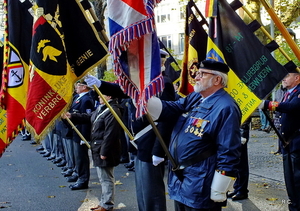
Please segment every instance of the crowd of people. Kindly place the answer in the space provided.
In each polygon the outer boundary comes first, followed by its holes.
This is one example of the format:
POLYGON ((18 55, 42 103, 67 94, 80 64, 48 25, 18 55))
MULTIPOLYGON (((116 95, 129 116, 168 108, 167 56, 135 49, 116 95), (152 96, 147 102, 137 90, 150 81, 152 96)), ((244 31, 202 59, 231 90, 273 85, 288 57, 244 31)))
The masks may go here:
MULTIPOLYGON (((197 69, 195 80, 194 92, 183 98, 177 95, 171 80, 164 73, 164 90, 159 96, 153 97, 147 103, 148 114, 157 123, 156 127, 163 138, 159 140, 147 116, 136 118, 136 107, 130 98, 124 94, 119 85, 103 81, 93 76, 88 76, 76 83, 73 101, 69 111, 56 121, 55 127, 48 134, 37 149, 42 154, 62 169, 62 174, 66 177, 68 182, 75 182, 69 186, 71 190, 87 189, 90 175, 89 144, 91 149, 93 163, 96 168, 102 191, 99 205, 90 209, 96 211, 104 211, 113 210, 114 204, 114 167, 125 162, 125 167, 135 172, 135 179, 138 211, 167 211, 164 178, 165 172, 165 165, 169 163, 168 180, 168 190, 169 196, 174 202, 175 211, 220 211, 227 202, 227 198, 234 200, 248 199, 248 189, 249 171, 247 145, 249 136, 251 118, 241 124, 241 113, 236 101, 223 89, 227 86, 229 68, 226 64, 212 60, 206 60, 199 63, 194 64, 197 69), (140 138, 135 140, 136 148, 131 144, 128 136, 123 130, 110 109, 114 111, 133 135, 140 138), (85 139, 81 138, 68 123, 67 118, 72 121, 85 139), (98 97, 90 87, 97 86, 103 94, 103 99, 98 97), (168 156, 161 143, 162 139, 170 151, 168 156), (234 187, 233 191, 229 192, 230 186, 234 187), (108 101, 108 107, 103 101, 108 101)), ((283 155, 284 174, 288 195, 291 202, 289 206, 290 211, 300 210, 300 195, 297 191, 300 186, 299 140, 299 129, 297 123, 299 118, 300 94, 299 88, 300 76, 298 72, 294 71, 289 73, 282 83, 288 94, 280 101, 264 101, 259 108, 264 110, 268 109, 277 112, 278 129, 282 136, 279 142, 279 150, 283 155)), ((161 50, 161 66, 163 67, 166 54, 161 50)))

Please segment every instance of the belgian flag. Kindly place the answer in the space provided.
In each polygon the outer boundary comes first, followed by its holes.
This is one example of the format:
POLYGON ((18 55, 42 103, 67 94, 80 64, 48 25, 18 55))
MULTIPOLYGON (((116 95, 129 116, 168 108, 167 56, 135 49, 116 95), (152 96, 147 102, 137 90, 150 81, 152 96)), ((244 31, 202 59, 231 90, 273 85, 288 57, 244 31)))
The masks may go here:
POLYGON ((27 93, 29 76, 29 56, 30 52, 33 18, 29 11, 32 6, 31 2, 28 0, 23 1, 15 0, 4 0, 4 17, 5 22, 4 43, 3 66, 1 90, 1 108, 2 106, 1 114, 0 131, 1 135, 0 152, 0 156, 5 149, 14 139, 25 124, 26 97, 27 93))
POLYGON ((205 59, 206 57, 207 38, 207 34, 203 27, 205 24, 208 25, 205 18, 204 18, 199 10, 193 1, 189 1, 186 7, 186 17, 185 32, 185 36, 184 43, 185 43, 181 74, 180 78, 180 82, 179 93, 182 95, 187 95, 193 91, 193 87, 195 83, 194 79, 196 70, 193 64, 201 61, 205 59), (197 11, 197 14, 194 14, 193 10, 197 11))
POLYGON ((47 132, 50 127, 61 114, 66 111, 71 102, 75 83, 85 75, 89 71, 104 61, 108 55, 106 46, 101 41, 95 25, 97 21, 92 19, 90 14, 91 4, 86 0, 81 1, 73 0, 57 0, 49 1, 37 0, 38 9, 41 13, 34 25, 30 58, 31 58, 31 75, 28 94, 28 100, 26 112, 26 119, 37 140, 41 139, 47 132))

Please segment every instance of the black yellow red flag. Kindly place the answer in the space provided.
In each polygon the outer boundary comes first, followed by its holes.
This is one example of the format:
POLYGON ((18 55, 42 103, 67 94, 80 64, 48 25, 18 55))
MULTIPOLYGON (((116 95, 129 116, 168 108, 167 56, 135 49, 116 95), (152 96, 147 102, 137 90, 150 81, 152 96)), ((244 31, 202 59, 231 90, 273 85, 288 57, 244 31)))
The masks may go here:
POLYGON ((229 79, 226 90, 236 101, 238 103, 243 115, 242 121, 245 121, 253 112, 264 98, 268 96, 281 80, 286 76, 287 72, 285 68, 275 60, 270 51, 266 46, 264 46, 254 34, 252 28, 251 29, 252 24, 246 25, 244 21, 240 18, 231 6, 226 0, 219 0, 218 7, 217 17, 211 17, 209 24, 209 36, 207 50, 207 59, 214 59, 228 64, 231 69, 228 75, 229 79))
POLYGON ((18 134, 20 130, 24 127, 25 123, 26 96, 27 94, 29 74, 29 59, 33 18, 30 12, 32 5, 29 0, 22 1, 18 0, 3 0, 5 27, 4 38, 4 53, 3 66, 1 90, 1 106, 2 108, 1 113, 0 134, 1 138, 0 143, 0 156, 1 156, 6 147, 11 143, 18 134))
POLYGON ((180 82, 179 93, 182 95, 187 95, 193 91, 193 87, 195 83, 194 79, 196 70, 193 64, 201 61, 205 59, 206 57, 207 38, 207 34, 203 27, 205 24, 208 25, 205 18, 203 16, 193 1, 189 1, 186 7, 186 13, 185 36, 185 43, 183 59, 182 64, 182 69, 180 78, 180 82))
POLYGON ((41 15, 34 24, 31 54, 31 75, 28 94, 28 100, 26 114, 26 119, 28 124, 33 131, 36 139, 40 139, 47 133, 48 129, 54 122, 68 107, 72 99, 74 85, 76 81, 82 77, 93 68, 105 61, 107 54, 106 46, 102 43, 92 22, 87 15, 88 14, 79 1, 75 0, 58 0, 53 2, 49 5, 49 1, 38 1, 38 8, 41 12, 41 15), (56 3, 56 7, 52 6, 56 3))

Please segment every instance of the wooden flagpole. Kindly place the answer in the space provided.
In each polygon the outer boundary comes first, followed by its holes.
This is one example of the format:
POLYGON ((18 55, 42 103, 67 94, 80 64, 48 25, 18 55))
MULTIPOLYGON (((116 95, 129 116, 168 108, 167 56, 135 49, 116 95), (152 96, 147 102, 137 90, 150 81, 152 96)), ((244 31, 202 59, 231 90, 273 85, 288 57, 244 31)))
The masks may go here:
POLYGON ((103 95, 96 85, 93 85, 93 87, 94 89, 101 98, 107 107, 116 119, 126 133, 130 139, 131 140, 135 139, 134 138, 128 129, 124 124, 123 122, 118 115, 113 109, 108 102, 104 97, 103 95))
POLYGON ((91 147, 89 143, 88 143, 86 139, 85 139, 81 133, 76 127, 73 123, 69 118, 65 118, 72 127, 72 129, 76 130, 75 131, 81 139, 81 141, 82 139, 90 150, 91 147))
MULTIPOLYGON (((146 114, 146 116, 153 129, 159 140, 161 145, 165 152, 173 167, 173 169, 177 169, 177 164, 176 164, 174 159, 171 155, 160 134, 150 115, 148 114, 146 114)), ((130 140, 134 140, 134 138, 130 132, 124 124, 120 118, 115 112, 104 97, 102 93, 100 91, 97 86, 93 85, 94 90, 96 91, 101 98, 105 104, 110 110, 116 119, 127 134, 129 136, 130 140)), ((93 10, 90 7, 89 11, 95 21, 98 20, 93 10)), ((104 30, 100 30, 102 31, 100 32, 103 36, 106 42, 110 41, 109 40, 104 30)))
POLYGON ((269 13, 270 17, 271 17, 275 24, 281 32, 286 41, 291 48, 294 53, 299 60, 300 60, 300 52, 299 48, 295 42, 292 38, 292 37, 289 33, 286 28, 280 20, 276 14, 274 10, 269 3, 264 0, 260 0, 263 5, 268 13, 269 13))

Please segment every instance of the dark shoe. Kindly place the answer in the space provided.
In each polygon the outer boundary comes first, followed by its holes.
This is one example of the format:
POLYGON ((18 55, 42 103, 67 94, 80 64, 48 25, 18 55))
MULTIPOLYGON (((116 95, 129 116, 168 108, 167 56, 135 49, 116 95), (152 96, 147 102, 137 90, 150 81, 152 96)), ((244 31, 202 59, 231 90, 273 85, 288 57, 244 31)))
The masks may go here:
POLYGON ((39 151, 44 150, 43 146, 40 146, 36 148, 36 151, 39 151))
POLYGON ((91 210, 96 211, 111 211, 114 209, 110 209, 108 210, 100 206, 97 206, 99 207, 95 209, 91 208, 91 210))
POLYGON ((262 131, 264 129, 260 128, 259 127, 258 131, 262 131))
POLYGON ((279 150, 275 152, 274 151, 274 155, 280 155, 281 153, 281 151, 279 150))
POLYGON ((25 141, 31 140, 31 135, 26 135, 22 137, 22 140, 25 141))
POLYGON ((31 141, 30 144, 34 145, 37 144, 35 141, 31 141))
POLYGON ((76 183, 71 185, 68 187, 72 190, 75 190, 88 189, 88 183, 76 183))
POLYGON ((54 164, 59 163, 62 161, 62 158, 56 158, 58 159, 54 159, 53 162, 54 164))
POLYGON ((64 161, 60 161, 62 162, 56 164, 57 167, 62 167, 66 165, 66 161, 62 160, 64 161))
POLYGON ((127 168, 131 168, 134 167, 134 161, 131 162, 123 165, 127 168))
POLYGON ((135 167, 131 167, 133 168, 128 168, 128 171, 132 171, 135 172, 135 167))
POLYGON ((234 192, 232 192, 228 194, 227 197, 227 198, 231 198, 235 195, 237 194, 234 192))
POLYGON ((52 153, 48 152, 44 154, 43 157, 49 157, 51 154, 52 153))
POLYGON ((66 166, 65 166, 61 168, 63 172, 67 171, 69 168, 66 166))
POLYGON ((55 159, 55 156, 54 156, 47 157, 47 160, 51 160, 55 159))
POLYGON ((46 151, 41 151, 40 154, 46 154, 46 151))
POLYGON ((68 171, 62 172, 62 174, 64 177, 68 177, 72 175, 73 174, 73 170, 71 169, 66 170, 68 171))
POLYGON ((129 159, 120 159, 120 163, 129 163, 130 162, 129 159))
POLYGON ((240 200, 247 199, 248 198, 248 194, 243 195, 245 194, 237 194, 233 196, 232 197, 232 201, 240 200))
POLYGON ((77 175, 73 175, 68 177, 67 178, 67 182, 76 182, 78 178, 78 176, 77 175))
POLYGON ((101 206, 99 205, 96 207, 90 208, 90 210, 96 210, 101 208, 101 206))

